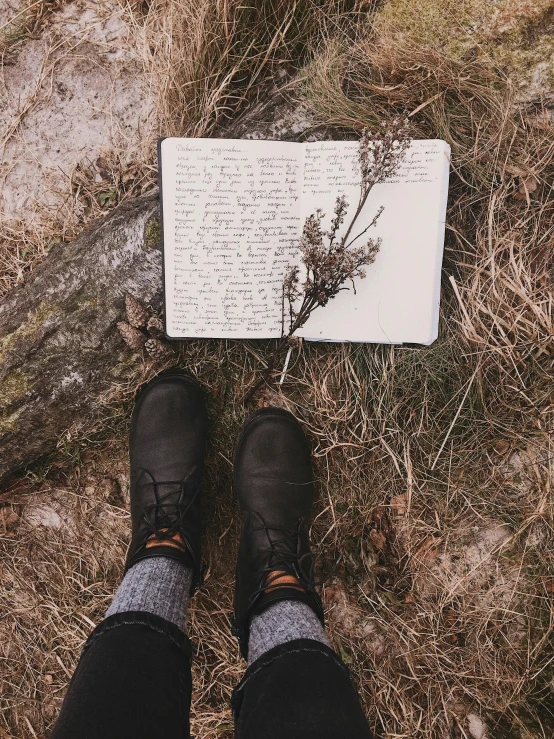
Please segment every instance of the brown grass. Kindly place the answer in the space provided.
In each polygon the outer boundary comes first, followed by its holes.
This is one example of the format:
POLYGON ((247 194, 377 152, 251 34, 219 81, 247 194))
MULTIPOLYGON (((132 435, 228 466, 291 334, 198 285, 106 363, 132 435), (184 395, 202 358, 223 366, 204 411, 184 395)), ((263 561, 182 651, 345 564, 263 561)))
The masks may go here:
POLYGON ((29 35, 36 35, 51 13, 63 7, 67 0, 24 0, 20 5, 19 9, 4 22, 0 24, 0 54, 4 55, 8 54, 29 35))
POLYGON ((162 0, 152 3, 144 18, 136 17, 144 43, 144 53, 153 73, 159 98, 160 128, 163 135, 206 136, 219 124, 232 117, 271 80, 281 81, 301 66, 308 54, 309 46, 316 44, 328 28, 342 27, 365 15, 372 4, 347 0, 287 0, 258 3, 245 3, 240 0, 198 0, 162 0))
MULTIPOLYGON (((553 126, 537 104, 526 109, 515 106, 511 80, 497 69, 483 46, 457 58, 379 22, 371 33, 345 51, 336 41, 310 67, 304 92, 326 122, 358 130, 395 110, 410 112, 420 136, 446 138, 452 145, 453 167, 447 227, 441 338, 431 349, 346 348, 348 373, 340 386, 349 420, 336 435, 335 444, 359 442, 348 449, 358 471, 363 467, 359 460, 373 454, 355 516, 366 522, 376 504, 392 504, 400 495, 405 512, 396 526, 397 574, 385 574, 387 591, 392 587, 394 600, 358 582, 358 599, 379 624, 387 642, 386 656, 374 654, 360 639, 353 642, 360 678, 369 694, 368 706, 389 736, 468 736, 467 714, 474 710, 488 718, 490 736, 544 736, 552 730, 549 666, 550 612, 548 589, 552 513, 550 456, 552 405, 552 223, 553 126), (517 447, 524 449, 523 470, 535 469, 535 476, 516 492, 513 482, 520 475, 501 463, 517 447), (482 555, 460 567, 452 564, 452 551, 463 560, 473 545, 482 555), (489 532, 493 538, 481 548, 472 540, 489 532), (369 668, 375 680, 363 678, 369 668)), ((318 386, 330 376, 317 367, 318 386)), ((363 527, 350 531, 364 540, 363 527)))
MULTIPOLYGON (((398 111, 409 111, 418 135, 448 139, 453 155, 439 340, 429 348, 303 344, 294 354, 281 392, 273 390, 266 397, 289 408, 304 422, 314 448, 319 494, 312 536, 318 556, 330 632, 337 650, 351 666, 373 727, 385 737, 469 739, 482 719, 490 739, 527 739, 552 735, 554 706, 551 689, 553 567, 552 432, 552 232, 553 130, 539 102, 518 107, 509 75, 497 69, 484 41, 459 54, 379 20, 372 26, 359 23, 356 40, 330 39, 300 76, 296 92, 324 122, 353 131, 398 111)), ((17 515, 0 538, 1 558, 2 727, 8 736, 46 736, 87 633, 100 619, 118 582, 128 534, 125 441, 134 388, 161 367, 140 363, 107 403, 110 412, 103 431, 60 444, 60 452, 31 471, 17 490, 3 495, 17 515), (28 509, 37 503, 55 508, 66 523, 57 529, 41 527, 28 509)), ((211 443, 205 490, 205 551, 210 574, 191 611, 191 635, 195 645, 193 734, 207 738, 232 736, 228 697, 243 668, 229 628, 237 524, 231 482, 234 440, 247 411, 240 402, 271 342, 189 341, 180 344, 179 365, 190 369, 209 389, 211 443)), ((196 26, 178 26, 177 5, 153 6, 142 28, 165 28, 156 63, 176 73, 162 94, 162 120, 180 133, 208 134, 218 115, 230 114, 280 59, 292 60, 295 40, 282 44, 277 30, 293 6, 284 4, 284 16, 263 36, 265 53, 253 55, 232 36, 245 23, 236 4, 215 4, 198 15, 196 26), (237 25, 214 25, 212 14, 224 8, 237 25), (194 34, 190 59, 181 41, 185 32, 194 34)))

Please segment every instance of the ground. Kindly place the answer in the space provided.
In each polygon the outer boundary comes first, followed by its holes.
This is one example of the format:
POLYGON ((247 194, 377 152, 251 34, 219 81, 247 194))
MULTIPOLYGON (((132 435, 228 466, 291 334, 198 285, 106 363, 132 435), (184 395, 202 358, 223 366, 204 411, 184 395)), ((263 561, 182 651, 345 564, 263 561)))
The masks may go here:
MULTIPOLYGON (((384 738, 534 739, 553 735, 552 604, 554 594, 552 428, 553 138, 553 4, 547 0, 385 0, 381 2, 283 2, 275 12, 252 12, 239 2, 84 0, 7 0, 0 9, 0 47, 2 51, 0 251, 2 293, 20 283, 50 249, 59 249, 90 221, 123 200, 155 187, 155 140, 158 134, 209 135, 256 107, 273 84, 284 85, 285 104, 273 132, 290 137, 315 135, 324 126, 346 137, 398 111, 410 113, 415 135, 448 139, 453 151, 439 340, 428 348, 305 344, 295 351, 284 383, 256 400, 288 407, 304 424, 314 450, 318 495, 312 533, 331 639, 354 675, 373 728, 384 738)), ((119 581, 129 538, 127 434, 134 388, 128 384, 108 404, 103 424, 82 438, 60 437, 57 451, 18 475, 0 494, 0 737, 46 737, 89 631, 101 620, 119 581)), ((248 409, 241 400, 270 350, 270 342, 181 341, 177 361, 208 387, 211 440, 204 493, 206 582, 192 603, 190 630, 195 649, 192 734, 207 739, 233 736, 228 696, 245 668, 231 632, 233 565, 238 529, 231 481, 234 440, 248 409)), ((134 377, 144 379, 162 368, 144 355, 128 353, 134 377)), ((257 136, 255 115, 240 132, 257 136)))

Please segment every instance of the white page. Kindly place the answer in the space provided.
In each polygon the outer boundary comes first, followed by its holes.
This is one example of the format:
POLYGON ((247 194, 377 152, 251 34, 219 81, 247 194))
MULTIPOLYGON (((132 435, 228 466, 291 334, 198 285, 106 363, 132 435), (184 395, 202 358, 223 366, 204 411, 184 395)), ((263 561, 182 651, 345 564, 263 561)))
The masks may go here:
POLYGON ((280 336, 282 327, 282 284, 287 265, 292 261, 300 228, 300 197, 303 166, 303 147, 297 143, 264 141, 166 138, 161 144, 161 152, 166 332, 172 338, 192 337, 265 338, 280 336))
MULTIPOLYGON (((381 205, 385 208, 376 225, 367 232, 366 237, 382 237, 382 245, 374 263, 366 268, 366 277, 355 281, 356 293, 351 289, 342 292, 325 306, 316 309, 304 327, 296 334, 314 340, 392 343, 431 343, 437 338, 440 291, 440 274, 443 249, 450 152, 448 144, 440 140, 414 140, 408 150, 406 159, 396 176, 387 182, 374 187, 352 232, 351 239, 366 228, 381 205)), ((356 166, 358 151, 358 142, 319 142, 305 144, 305 172, 302 203, 302 222, 319 207, 326 213, 322 228, 329 229, 337 195, 345 194, 350 205, 343 228, 348 226, 359 201, 359 175, 356 166)))

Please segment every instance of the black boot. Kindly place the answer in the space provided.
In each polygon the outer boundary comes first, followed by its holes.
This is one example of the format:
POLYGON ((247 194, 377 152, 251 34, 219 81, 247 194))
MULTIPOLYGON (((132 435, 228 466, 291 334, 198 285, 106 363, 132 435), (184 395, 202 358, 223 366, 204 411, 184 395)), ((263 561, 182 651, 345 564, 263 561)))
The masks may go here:
POLYGON ((299 424, 289 412, 276 408, 264 408, 253 414, 246 422, 239 438, 234 461, 234 477, 241 515, 241 535, 236 572, 235 601, 235 615, 236 631, 243 656, 247 658, 249 629, 252 618, 274 603, 283 600, 300 600, 312 608, 323 623, 323 612, 320 598, 316 592, 313 575, 313 559, 309 543, 309 520, 314 494, 310 452, 307 441, 299 424), (300 585, 271 585, 277 572, 293 575, 300 585))
POLYGON ((207 421, 204 394, 200 385, 183 371, 176 367, 161 373, 146 384, 139 393, 132 416, 130 435, 130 485, 132 538, 127 557, 126 570, 142 559, 158 556, 170 557, 181 561, 193 570, 192 593, 200 580, 200 490, 205 449, 207 421), (184 544, 181 549, 166 545, 146 547, 146 542, 153 536, 161 541, 169 539, 179 533, 184 544))

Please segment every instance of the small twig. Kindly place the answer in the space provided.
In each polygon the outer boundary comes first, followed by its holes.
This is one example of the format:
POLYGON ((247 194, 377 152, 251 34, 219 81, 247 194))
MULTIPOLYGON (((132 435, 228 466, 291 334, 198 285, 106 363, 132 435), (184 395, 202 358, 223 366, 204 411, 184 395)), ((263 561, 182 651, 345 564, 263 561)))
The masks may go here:
POLYGON ((288 367, 290 359, 292 352, 292 345, 288 350, 283 368, 279 382, 279 387, 283 384, 288 367))
POLYGON ((476 369, 469 381, 465 392, 457 411, 444 439, 433 463, 430 470, 434 470, 437 462, 446 444, 452 430, 459 416, 477 373, 480 368, 480 364, 479 363, 476 369))
POLYGON ((384 206, 381 206, 371 222, 367 227, 349 242, 346 246, 347 249, 359 238, 365 234, 369 229, 376 225, 377 222, 384 210, 384 206))

